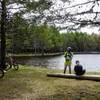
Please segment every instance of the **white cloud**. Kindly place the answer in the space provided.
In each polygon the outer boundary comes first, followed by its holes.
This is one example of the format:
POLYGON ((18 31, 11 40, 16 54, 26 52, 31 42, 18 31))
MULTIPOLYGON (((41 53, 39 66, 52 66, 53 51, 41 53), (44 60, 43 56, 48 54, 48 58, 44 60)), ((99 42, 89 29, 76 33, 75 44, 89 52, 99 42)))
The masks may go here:
POLYGON ((33 0, 37 2, 40 0, 33 0))
POLYGON ((81 31, 83 32, 87 32, 89 34, 96 33, 94 34, 99 34, 100 32, 98 31, 99 29, 99 27, 91 27, 87 26, 86 28, 82 28, 81 31))
MULTIPOLYGON (((66 2, 62 2, 62 1, 66 1, 68 0, 64 0, 60 1, 62 0, 54 0, 54 4, 55 4, 52 9, 54 10, 65 8, 62 10, 61 11, 59 10, 57 11, 60 11, 59 14, 60 12, 60 15, 64 15, 66 13, 71 12, 69 13, 74 14, 77 12, 81 13, 79 12, 89 11, 92 6, 93 6, 93 2, 83 5, 80 5, 80 7, 78 6, 71 8, 67 8, 78 4, 84 3, 90 1, 94 1, 92 0, 71 0, 73 1, 69 4, 68 2, 64 3, 66 2)), ((92 28, 89 26, 86 27, 81 29, 82 32, 88 32, 89 34, 93 33, 97 33, 98 34, 99 33, 98 29, 99 31, 99 27, 92 27, 92 28)), ((93 20, 93 19, 95 15, 96 14, 86 14, 82 15, 76 16, 77 19, 81 19, 79 18, 86 20, 93 20)), ((96 3, 98 2, 95 2, 95 7, 94 5, 93 11, 97 11, 100 12, 100 2, 96 3)), ((56 25, 59 26, 61 25, 61 27, 64 26, 66 26, 66 24, 69 25, 66 21, 62 24, 56 25)), ((99 17, 98 15, 97 20, 100 20, 100 16, 99 17)), ((63 33, 65 30, 63 31, 62 29, 63 33)))

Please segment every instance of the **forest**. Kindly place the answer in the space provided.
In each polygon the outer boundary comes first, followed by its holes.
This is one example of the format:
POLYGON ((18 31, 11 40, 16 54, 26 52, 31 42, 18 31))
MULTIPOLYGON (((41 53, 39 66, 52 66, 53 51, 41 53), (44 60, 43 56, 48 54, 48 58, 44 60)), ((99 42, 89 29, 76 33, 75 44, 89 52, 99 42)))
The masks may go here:
POLYGON ((74 52, 99 52, 100 50, 100 34, 96 34, 92 33, 93 34, 84 33, 76 31, 72 32, 71 31, 63 33, 60 33, 58 29, 56 27, 52 26, 49 25, 45 23, 41 25, 39 25, 32 23, 31 24, 20 16, 16 14, 12 19, 12 23, 13 22, 15 23, 10 27, 12 27, 8 32, 6 36, 6 42, 7 52, 20 53, 48 53, 61 52, 65 51, 68 46, 71 46, 74 52))
POLYGON ((99 52, 100 50, 100 37, 99 30, 97 34, 94 33, 90 34, 79 31, 82 27, 86 27, 89 26, 90 28, 95 27, 99 28, 100 25, 99 18, 100 11, 96 9, 99 7, 99 0, 88 1, 84 3, 77 4, 71 5, 74 1, 66 1, 66 2, 62 0, 59 1, 60 4, 56 5, 56 2, 52 0, 24 0, 14 0, 16 1, 10 0, 4 0, 0 1, 0 38, 1 52, 3 52, 1 57, 3 60, 1 61, 4 61, 6 51, 8 53, 43 53, 41 54, 47 53, 64 52, 68 46, 72 47, 73 51, 76 52, 99 52), (62 7, 61 5, 62 3, 64 5, 64 3, 66 3, 66 7, 62 7), (62 33, 61 34, 60 30, 66 30, 66 32, 62 33), (58 6, 58 8, 55 7, 58 6), (85 8, 87 9, 82 9, 85 8))

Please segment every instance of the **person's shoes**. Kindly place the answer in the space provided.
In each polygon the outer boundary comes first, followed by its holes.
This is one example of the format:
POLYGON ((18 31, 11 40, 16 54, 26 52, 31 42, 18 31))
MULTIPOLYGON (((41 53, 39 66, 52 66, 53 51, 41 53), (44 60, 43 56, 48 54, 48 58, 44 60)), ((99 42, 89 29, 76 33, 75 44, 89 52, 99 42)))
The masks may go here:
POLYGON ((65 72, 64 73, 65 75, 65 72))
POLYGON ((3 69, 4 73, 8 72, 5 70, 4 70, 3 69))

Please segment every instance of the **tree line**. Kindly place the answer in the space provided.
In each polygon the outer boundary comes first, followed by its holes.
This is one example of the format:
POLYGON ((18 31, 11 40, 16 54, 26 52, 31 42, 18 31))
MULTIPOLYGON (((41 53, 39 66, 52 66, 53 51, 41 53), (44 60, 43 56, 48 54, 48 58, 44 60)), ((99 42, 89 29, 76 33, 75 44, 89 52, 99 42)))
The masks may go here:
MULTIPOLYGON (((100 39, 100 35, 98 35, 94 34, 90 35, 86 33, 78 32, 73 32, 59 33, 58 29, 56 28, 55 23, 50 25, 52 25, 53 26, 47 25, 51 22, 55 20, 59 20, 58 22, 60 22, 60 19, 64 19, 64 21, 65 23, 65 20, 69 20, 70 17, 72 23, 72 19, 70 14, 68 12, 69 17, 64 15, 64 17, 59 15, 58 16, 56 19, 54 15, 54 18, 50 17, 50 13, 49 15, 46 15, 43 11, 50 8, 53 3, 49 2, 46 0, 41 0, 38 2, 33 1, 33 2, 30 3, 29 0, 27 3, 27 0, 23 1, 19 0, 11 1, 13 0, 2 0, 6 2, 7 3, 4 3, 6 9, 0 9, 2 12, 6 12, 4 14, 6 18, 6 22, 4 26, 5 26, 6 31, 4 30, 6 34, 6 48, 7 46, 6 50, 7 52, 20 53, 31 53, 29 52, 36 53, 40 53, 57 52, 61 52, 65 51, 68 46, 71 46, 75 52, 86 52, 97 51, 97 53, 100 49, 99 45, 100 39), (30 11, 34 13, 35 15, 38 12, 38 13, 36 16, 34 15, 32 18, 29 18, 30 21, 29 21, 24 18, 23 17, 24 14, 29 12, 30 14, 30 11), (21 6, 18 8, 7 6, 12 4, 15 3, 21 4, 24 6, 21 6), (10 9, 19 9, 19 11, 13 14, 10 14, 10 9), (48 20, 43 22, 43 18, 48 20), (22 8, 28 8, 26 9, 20 9, 22 8), (44 16, 45 15, 47 16, 44 16), (67 18, 69 19, 66 19, 67 18), (51 19, 53 20, 50 20, 51 19), (43 23, 45 24, 42 24, 43 23)), ((84 26, 85 25, 87 25, 87 23, 88 21, 83 20, 78 22, 84 26), (87 22, 85 24, 83 22, 87 22)), ((94 0, 88 3, 94 2, 93 5, 92 9, 94 8, 95 4, 94 0)), ((3 37, 5 37, 5 36, 3 36, 4 32, 1 32, 3 37)), ((76 20, 75 21, 76 25, 73 26, 75 26, 77 25, 76 20)), ((88 12, 83 12, 85 13, 80 13, 83 14, 88 12)), ((0 25, 2 31, 2 24, 1 26, 0 25)), ((96 13, 96 17, 97 15, 99 13, 96 13)), ((3 21, 1 20, 0 20, 1 23, 3 21)), ((54 12, 56 12, 55 9, 54 12)), ((51 10, 50 11, 53 13, 51 10)), ((89 21, 91 22, 90 19, 89 21)), ((70 32, 72 29, 71 27, 71 29, 70 32)), ((88 13, 90 13, 89 11, 88 13)), ((51 15, 53 15, 52 13, 51 15)), ((5 46, 4 44, 3 46, 5 46)), ((3 49, 2 51, 4 51, 3 49)), ((78 16, 78 13, 77 14, 78 16)), ((2 16, 1 17, 2 19, 2 16)), ((92 23, 93 25, 93 22, 92 23)))
POLYGON ((91 34, 91 35, 87 33, 77 32, 72 32, 60 33, 56 27, 55 26, 51 26, 46 23, 39 25, 35 23, 28 23, 27 20, 26 20, 18 15, 15 15, 11 21, 11 22, 15 22, 12 24, 8 26, 13 28, 9 28, 9 29, 6 35, 6 42, 7 52, 16 53, 43 53, 41 54, 47 53, 64 52, 68 46, 71 46, 75 52, 99 52, 100 50, 100 34, 91 34))

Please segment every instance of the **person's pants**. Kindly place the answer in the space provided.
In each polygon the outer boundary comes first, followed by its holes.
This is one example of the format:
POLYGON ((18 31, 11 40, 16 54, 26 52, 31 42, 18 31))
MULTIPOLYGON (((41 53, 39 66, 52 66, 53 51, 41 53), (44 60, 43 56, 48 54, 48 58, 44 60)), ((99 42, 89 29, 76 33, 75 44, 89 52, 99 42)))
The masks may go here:
POLYGON ((86 70, 82 70, 81 72, 75 72, 76 75, 81 75, 85 74, 86 70))
POLYGON ((69 65, 65 65, 64 70, 64 75, 66 72, 67 67, 69 67, 69 72, 71 75, 71 66, 69 65))
POLYGON ((64 75, 66 72, 67 67, 69 67, 69 72, 71 75, 71 60, 65 60, 64 66, 65 64, 64 71, 64 75))

